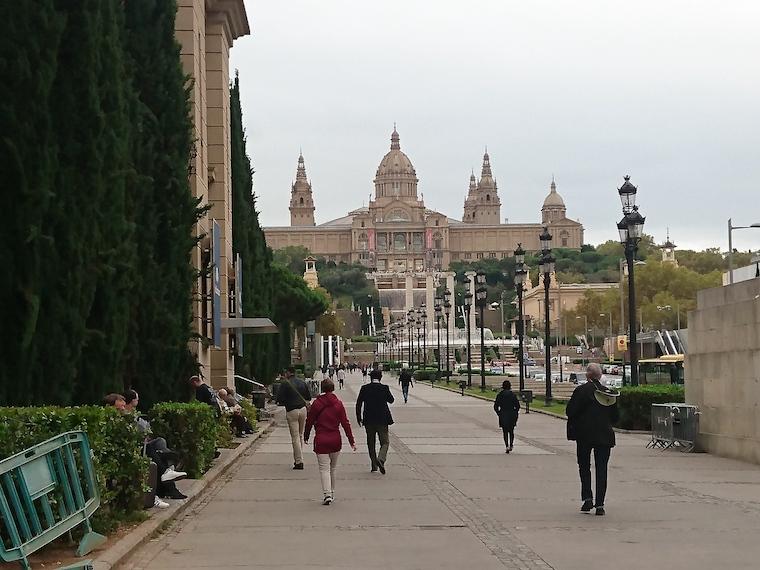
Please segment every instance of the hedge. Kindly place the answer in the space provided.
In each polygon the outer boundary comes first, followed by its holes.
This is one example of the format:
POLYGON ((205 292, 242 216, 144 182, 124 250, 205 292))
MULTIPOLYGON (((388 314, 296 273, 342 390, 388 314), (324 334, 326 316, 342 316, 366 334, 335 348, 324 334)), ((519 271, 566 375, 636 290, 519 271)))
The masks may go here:
POLYGON ((148 459, 142 456, 143 438, 131 416, 122 416, 115 408, 98 406, 64 407, 44 407, 0 408, 0 457, 5 458, 67 431, 82 430, 87 434, 93 454, 93 460, 102 504, 93 517, 93 526, 97 532, 106 533, 113 531, 119 523, 130 519, 134 513, 143 510, 144 483, 147 479, 148 459))
POLYGON ((149 412, 151 426, 153 433, 159 434, 166 439, 168 447, 176 451, 181 459, 182 470, 187 472, 190 478, 199 478, 210 466, 213 459, 218 435, 221 425, 220 421, 211 406, 201 402, 181 403, 166 402, 154 405, 149 412))
POLYGON ((651 405, 659 403, 684 402, 684 387, 680 385, 646 385, 635 387, 624 387, 620 389, 620 396, 618 400, 620 415, 618 426, 623 429, 642 430, 651 430, 651 405))

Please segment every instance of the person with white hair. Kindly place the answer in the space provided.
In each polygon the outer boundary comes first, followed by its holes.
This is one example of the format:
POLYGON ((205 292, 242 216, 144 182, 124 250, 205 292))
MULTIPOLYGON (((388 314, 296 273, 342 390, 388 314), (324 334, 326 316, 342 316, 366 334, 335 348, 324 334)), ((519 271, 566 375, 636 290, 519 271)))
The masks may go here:
POLYGON ((595 515, 604 515, 607 486, 607 469, 612 449, 615 445, 615 435, 612 425, 620 419, 617 404, 617 394, 600 383, 602 372, 600 365, 592 362, 587 368, 586 375, 588 382, 574 390, 566 409, 567 420, 567 439, 576 441, 576 450, 581 486, 582 512, 586 513, 595 508, 595 515), (596 502, 592 491, 591 476, 591 455, 593 451, 594 459, 596 487, 596 502))

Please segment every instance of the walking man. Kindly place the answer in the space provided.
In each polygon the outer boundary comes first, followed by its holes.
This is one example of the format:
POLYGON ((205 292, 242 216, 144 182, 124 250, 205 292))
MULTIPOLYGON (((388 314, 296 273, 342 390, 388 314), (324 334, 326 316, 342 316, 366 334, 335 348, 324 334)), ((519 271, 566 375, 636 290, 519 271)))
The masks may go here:
POLYGON ((401 372, 399 376, 399 383, 402 388, 402 392, 405 405, 408 401, 409 389, 410 385, 413 385, 413 378, 411 373, 408 369, 404 368, 401 372))
POLYGON ((596 509, 595 515, 605 515, 604 505, 607 487, 607 469, 612 447, 615 447, 615 436, 612 426, 619 418, 616 393, 602 386, 600 380, 602 372, 598 363, 590 363, 586 370, 587 383, 575 389, 566 408, 568 440, 576 440, 577 461, 581 483, 582 512, 589 512, 592 508, 596 509), (594 498, 591 482, 591 457, 592 451, 594 456, 596 488, 596 502, 594 498))
POLYGON ((394 403, 394 398, 388 386, 381 383, 382 374, 376 361, 370 374, 370 383, 362 386, 358 395, 356 405, 356 414, 359 425, 365 427, 372 472, 379 470, 382 474, 386 473, 385 465, 389 444, 389 437, 388 426, 394 424, 388 404, 394 403), (379 454, 376 449, 376 441, 378 437, 380 442, 379 454))
POLYGON ((341 389, 342 390, 344 386, 346 372, 345 367, 342 363, 338 368, 337 371, 337 376, 340 390, 341 389))
POLYGON ((302 451, 303 437, 307 414, 307 409, 310 405, 311 396, 308 388, 304 380, 296 377, 294 367, 289 367, 285 374, 284 381, 280 384, 277 394, 277 403, 285 407, 286 411, 286 417, 290 433, 294 460, 294 465, 293 469, 300 470, 304 469, 302 451))

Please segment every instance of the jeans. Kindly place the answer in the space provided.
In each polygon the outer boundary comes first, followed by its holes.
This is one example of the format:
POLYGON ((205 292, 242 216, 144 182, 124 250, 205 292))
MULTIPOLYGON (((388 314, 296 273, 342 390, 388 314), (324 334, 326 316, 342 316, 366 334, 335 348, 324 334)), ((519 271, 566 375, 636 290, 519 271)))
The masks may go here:
POLYGON ((325 497, 329 496, 334 497, 335 482, 335 478, 338 460, 340 452, 333 452, 328 454, 317 454, 317 459, 321 480, 323 491, 325 497))
POLYGON ((307 413, 306 406, 286 412, 286 416, 291 438, 292 447, 293 451, 294 463, 297 464, 303 463, 302 447, 305 424, 307 413))
POLYGON ((592 500, 594 496, 592 491, 591 478, 591 453, 593 449, 594 456, 596 487, 596 499, 595 506, 599 507, 604 506, 607 487, 607 469, 612 447, 604 446, 595 446, 580 441, 576 442, 577 459, 581 483, 581 498, 583 501, 592 500))
POLYGON ((406 403, 408 399, 409 389, 409 384, 403 384, 402 382, 402 392, 404 400, 405 404, 406 403))
POLYGON ((374 469, 378 464, 384 464, 386 460, 389 447, 389 434, 387 425, 365 425, 365 429, 367 437, 367 442, 371 461, 371 465, 374 469), (379 454, 376 449, 376 437, 379 438, 380 445, 379 454))
POLYGON ((510 449, 513 447, 514 439, 514 427, 502 427, 504 442, 507 448, 510 449))

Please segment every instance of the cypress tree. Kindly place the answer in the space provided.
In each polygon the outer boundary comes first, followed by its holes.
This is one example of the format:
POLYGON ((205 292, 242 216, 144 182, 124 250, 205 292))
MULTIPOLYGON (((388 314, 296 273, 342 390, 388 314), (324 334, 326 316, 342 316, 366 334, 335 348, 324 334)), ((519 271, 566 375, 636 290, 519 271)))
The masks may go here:
POLYGON ((190 302, 195 277, 191 262, 191 252, 196 242, 192 231, 199 215, 198 202, 191 195, 188 178, 188 162, 193 141, 188 78, 183 72, 180 61, 180 47, 175 38, 176 1, 168 0, 143 0, 125 3, 126 25, 126 47, 132 62, 131 71, 138 96, 137 111, 138 132, 134 139, 133 152, 137 174, 132 186, 130 209, 138 228, 136 235, 138 284, 132 296, 131 314, 124 386, 137 389, 146 405, 161 400, 176 399, 184 394, 183 375, 193 361, 188 346, 191 334, 192 307, 190 302))

